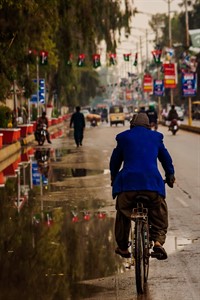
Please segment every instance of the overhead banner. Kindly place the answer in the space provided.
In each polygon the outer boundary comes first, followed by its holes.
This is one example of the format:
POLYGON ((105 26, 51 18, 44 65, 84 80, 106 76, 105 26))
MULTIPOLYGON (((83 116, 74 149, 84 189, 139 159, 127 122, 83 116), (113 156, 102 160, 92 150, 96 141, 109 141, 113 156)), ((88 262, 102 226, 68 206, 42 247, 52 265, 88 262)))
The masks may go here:
POLYGON ((158 79, 154 80, 153 89, 153 94, 156 96, 164 96, 164 81, 162 80, 156 80, 158 79))
POLYGON ((176 82, 177 84, 176 76, 177 78, 176 64, 172 63, 165 63, 163 64, 164 74, 164 87, 167 88, 176 88, 176 82))
POLYGON ((182 95, 186 97, 196 96, 197 88, 197 74, 195 73, 182 73, 182 81, 181 79, 182 85, 182 95))
POLYGON ((153 91, 153 80, 150 74, 145 74, 143 80, 143 91, 145 92, 152 93, 153 91))

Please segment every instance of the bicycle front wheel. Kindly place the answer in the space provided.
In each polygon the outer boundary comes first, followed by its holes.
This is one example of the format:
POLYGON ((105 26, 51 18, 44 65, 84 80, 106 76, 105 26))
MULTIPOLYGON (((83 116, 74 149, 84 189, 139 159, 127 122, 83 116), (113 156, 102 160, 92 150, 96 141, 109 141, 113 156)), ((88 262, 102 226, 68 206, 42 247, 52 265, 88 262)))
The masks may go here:
POLYGON ((134 254, 135 260, 135 275, 136 283, 137 293, 140 294, 144 293, 145 277, 145 270, 144 265, 145 267, 144 256, 144 250, 143 231, 143 226, 142 221, 138 220, 137 220, 135 224, 135 256, 134 254))

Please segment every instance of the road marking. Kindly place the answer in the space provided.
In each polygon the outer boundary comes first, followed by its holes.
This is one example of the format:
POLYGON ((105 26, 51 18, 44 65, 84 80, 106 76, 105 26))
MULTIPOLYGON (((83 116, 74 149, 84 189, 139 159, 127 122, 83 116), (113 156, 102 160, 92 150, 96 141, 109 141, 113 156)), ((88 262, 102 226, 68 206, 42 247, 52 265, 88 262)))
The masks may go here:
POLYGON ((189 205, 183 200, 179 197, 174 198, 180 202, 178 203, 181 203, 184 207, 188 207, 189 205))

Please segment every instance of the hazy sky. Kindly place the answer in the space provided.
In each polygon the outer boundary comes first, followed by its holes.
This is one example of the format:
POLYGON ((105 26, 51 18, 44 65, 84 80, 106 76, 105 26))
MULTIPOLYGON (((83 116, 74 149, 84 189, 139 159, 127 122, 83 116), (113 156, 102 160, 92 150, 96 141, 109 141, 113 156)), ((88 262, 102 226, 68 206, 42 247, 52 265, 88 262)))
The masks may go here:
MULTIPOLYGON (((126 38, 122 39, 122 42, 118 48, 118 52, 124 52, 126 48, 127 51, 134 52, 136 51, 136 42, 139 42, 139 35, 142 39, 143 55, 145 55, 146 49, 151 56, 152 44, 151 42, 154 38, 154 33, 153 36, 148 23, 151 19, 151 14, 162 13, 166 13, 168 16, 168 0, 132 0, 133 8, 136 7, 139 12, 143 12, 137 14, 133 17, 132 26, 135 27, 131 29, 131 34, 127 40, 126 38), (148 29, 148 46, 145 46, 146 42, 145 30, 148 29)), ((181 3, 181 0, 170 0, 170 5, 171 17, 173 14, 173 12, 181 10, 178 4, 181 3)))
MULTIPOLYGON (((138 11, 151 14, 160 13, 164 13, 168 14, 168 5, 167 0, 133 0, 133 3, 134 7, 137 7, 138 11)), ((134 25, 139 27, 146 28, 148 27, 148 22, 150 18, 152 17, 144 14, 137 14, 134 18, 134 25)), ((175 11, 180 10, 179 6, 177 5, 182 1, 180 0, 171 0, 170 5, 170 11, 175 11)))

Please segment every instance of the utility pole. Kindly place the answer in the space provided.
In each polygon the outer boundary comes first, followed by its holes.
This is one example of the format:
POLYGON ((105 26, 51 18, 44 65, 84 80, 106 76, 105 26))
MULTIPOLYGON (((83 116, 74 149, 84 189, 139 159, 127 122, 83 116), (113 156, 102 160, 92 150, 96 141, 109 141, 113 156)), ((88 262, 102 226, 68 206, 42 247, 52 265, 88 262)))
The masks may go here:
MULTIPOLYGON (((185 25, 186 29, 185 27, 186 33, 186 46, 188 50, 189 47, 189 26, 188 13, 187 4, 187 0, 184 0, 185 10, 185 25)), ((192 101, 191 97, 188 97, 188 125, 191 126, 192 124, 192 101)))
MULTIPOLYGON (((170 5, 173 0, 167 0, 168 6, 168 25, 169 29, 168 27, 169 31, 169 48, 173 47, 172 46, 172 35, 171 20, 171 14, 170 5)), ((173 94, 173 90, 171 87, 170 92, 170 102, 172 106, 174 103, 173 94)))
POLYGON ((139 39, 140 43, 140 51, 141 65, 141 74, 143 74, 143 64, 142 51, 142 38, 140 35, 139 39))
POLYGON ((187 0, 184 1, 185 9, 185 23, 186 29, 185 27, 186 33, 186 46, 189 47, 189 24, 188 15, 187 0))
POLYGON ((36 61, 36 76, 37 80, 36 78, 37 82, 36 84, 37 88, 37 118, 39 118, 40 114, 40 110, 39 103, 40 105, 39 96, 39 58, 37 54, 36 61))

